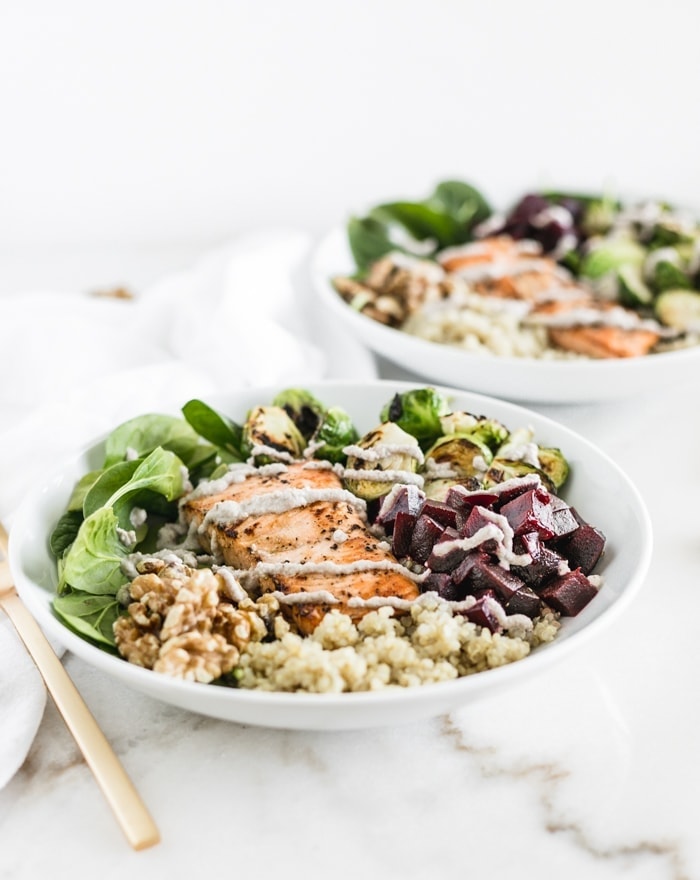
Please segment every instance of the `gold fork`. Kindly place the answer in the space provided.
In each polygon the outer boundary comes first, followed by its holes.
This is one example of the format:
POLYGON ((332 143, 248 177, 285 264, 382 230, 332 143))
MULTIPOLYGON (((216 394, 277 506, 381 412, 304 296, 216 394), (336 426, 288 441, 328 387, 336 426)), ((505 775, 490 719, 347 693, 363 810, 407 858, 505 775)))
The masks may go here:
POLYGON ((144 803, 74 684, 36 622, 22 602, 14 587, 8 560, 8 537, 4 526, 0 522, 0 604, 10 619, 37 666, 51 695, 118 821, 130 845, 137 851, 159 843, 160 834, 144 803))

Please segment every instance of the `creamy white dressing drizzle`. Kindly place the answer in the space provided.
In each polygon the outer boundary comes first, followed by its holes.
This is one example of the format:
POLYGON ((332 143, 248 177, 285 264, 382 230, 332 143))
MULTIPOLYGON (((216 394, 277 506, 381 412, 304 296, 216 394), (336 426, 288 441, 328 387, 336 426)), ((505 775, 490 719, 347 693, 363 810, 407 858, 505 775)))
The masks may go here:
POLYGON ((395 456, 405 456, 416 460, 417 462, 422 463, 424 459, 422 451, 417 444, 377 444, 369 448, 367 448, 357 445, 351 445, 344 447, 343 451, 345 455, 365 461, 370 462, 377 462, 395 456))
POLYGON ((338 576, 370 572, 394 572, 399 573, 416 582, 420 582, 424 575, 417 575, 405 566, 398 562, 390 559, 378 560, 361 559, 347 563, 337 563, 330 561, 301 563, 285 562, 259 562, 249 569, 232 569, 233 575, 242 580, 258 580, 262 577, 295 577, 313 574, 323 575, 338 576))
POLYGON ((522 461, 535 467, 540 468, 540 463, 538 451, 538 445, 533 441, 524 441, 520 442, 508 442, 498 449, 498 458, 510 461, 522 461))
POLYGON ((260 471, 252 465, 245 463, 236 463, 229 466, 228 471, 220 477, 214 480, 202 480, 193 491, 188 494, 182 501, 187 502, 205 496, 221 494, 231 485, 242 483, 250 476, 260 471))
POLYGON ((541 485, 541 477, 537 474, 528 474, 520 477, 515 477, 493 485, 486 488, 482 488, 474 490, 469 490, 461 485, 455 486, 454 490, 467 500, 472 497, 476 497, 481 496, 485 493, 492 494, 497 496, 503 493, 513 491, 517 494, 518 490, 528 487, 541 485))
POLYGON ((252 465, 258 456, 265 456, 280 462, 293 463, 296 459, 291 453, 263 444, 256 444, 251 447, 250 454, 247 463, 252 465))
POLYGON ((241 502, 226 500, 215 503, 207 513, 199 527, 199 532, 204 532, 209 523, 235 525, 252 516, 260 516, 266 514, 280 514, 293 509, 305 507, 316 502, 347 503, 358 509, 362 513, 366 513, 366 502, 347 490, 336 488, 303 488, 285 487, 284 489, 263 493, 241 502))
POLYGON ((420 487, 424 486, 424 477, 419 474, 407 471, 397 470, 351 469, 353 468, 344 468, 343 475, 344 479, 359 480, 365 480, 375 482, 384 482, 410 484, 420 487))
POLYGON ((532 561, 530 554, 514 554, 513 549, 513 542, 514 534, 512 528, 505 517, 478 505, 477 509, 488 523, 470 537, 457 538, 436 543, 433 548, 433 553, 438 557, 444 557, 454 550, 460 549, 468 552, 491 540, 496 541, 496 554, 502 567, 509 568, 511 564, 518 565, 529 565, 532 561))
POLYGON ((232 601, 239 603, 248 597, 248 594, 241 585, 237 578, 233 574, 232 570, 226 566, 213 566, 212 569, 215 573, 221 576, 227 595, 232 601))
POLYGON ((437 461, 432 458, 426 459, 425 474, 426 479, 446 479, 455 478, 459 475, 451 466, 448 461, 437 461))
POLYGON ((495 259, 485 263, 481 263, 470 266, 458 267, 452 270, 453 274, 470 282, 498 280, 507 277, 513 277, 532 272, 545 274, 563 281, 571 281, 571 275, 562 267, 557 265, 553 261, 543 257, 521 258, 516 259, 507 257, 495 259))
POLYGON ((654 319, 642 319, 634 312, 617 306, 606 309, 600 309, 593 307, 586 307, 574 308, 564 312, 554 314, 532 313, 524 320, 529 324, 550 327, 596 326, 609 326, 627 330, 632 329, 647 329, 658 333, 662 328, 654 319))
POLYGON ((340 604, 340 600, 328 591, 319 590, 317 591, 288 593, 284 593, 280 591, 274 591, 265 594, 273 597, 278 600, 281 605, 323 604, 333 605, 340 604))

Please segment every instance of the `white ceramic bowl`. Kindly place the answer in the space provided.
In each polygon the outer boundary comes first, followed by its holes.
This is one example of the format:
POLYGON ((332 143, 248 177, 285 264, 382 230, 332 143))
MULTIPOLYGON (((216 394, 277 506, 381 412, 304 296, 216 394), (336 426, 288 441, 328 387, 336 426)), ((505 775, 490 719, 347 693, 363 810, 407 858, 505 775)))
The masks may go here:
POLYGON ((430 342, 386 326, 356 311, 343 301, 331 284, 331 277, 355 272, 355 268, 344 228, 337 228, 322 239, 312 255, 310 269, 313 287, 319 300, 335 321, 374 352, 409 371, 428 380, 521 402, 562 403, 590 402, 613 399, 664 387, 688 375, 688 371, 700 369, 700 346, 638 358, 595 360, 591 359, 557 360, 506 357, 467 352, 454 346, 430 342))
MULTIPOLYGON (((592 602, 576 617, 565 620, 555 642, 538 648, 525 658, 510 665, 449 682, 383 692, 329 695, 255 692, 184 682, 135 666, 95 647, 68 630, 50 611, 56 582, 55 564, 46 544, 53 526, 64 509, 75 480, 85 472, 101 465, 103 444, 99 441, 60 468, 52 479, 30 492, 15 518, 10 537, 10 559, 19 594, 46 632, 83 660, 149 696, 198 713, 232 721, 273 727, 303 729, 352 729, 404 722, 439 714, 511 686, 560 661, 616 619, 640 587, 651 559, 652 541, 650 520, 641 498, 621 469, 595 446, 563 426, 516 405, 470 393, 452 390, 453 407, 496 417, 512 430, 531 425, 542 444, 561 447, 569 459, 572 473, 564 497, 607 536, 607 549, 597 571, 604 576, 604 586, 592 602)), ((396 392, 416 386, 388 381, 365 383, 327 382, 308 386, 323 402, 345 406, 362 432, 376 426, 381 408, 396 392)), ((269 401, 275 390, 256 389, 237 392, 209 402, 239 421, 250 406, 269 401)))

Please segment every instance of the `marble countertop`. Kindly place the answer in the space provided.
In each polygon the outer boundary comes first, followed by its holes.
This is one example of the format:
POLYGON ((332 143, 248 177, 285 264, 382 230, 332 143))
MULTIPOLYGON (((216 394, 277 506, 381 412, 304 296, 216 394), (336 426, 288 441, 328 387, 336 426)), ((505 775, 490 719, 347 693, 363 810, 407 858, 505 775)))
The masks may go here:
MULTIPOLYGON (((190 714, 135 693, 69 654, 64 663, 143 796, 161 830, 162 842, 150 850, 131 852, 51 701, 25 765, 0 794, 0 880, 31 880, 35 878, 209 876, 316 878, 420 878, 506 875, 635 880, 689 880, 700 877, 699 792, 700 788, 699 703, 697 698, 700 532, 696 497, 700 492, 697 444, 700 428, 696 377, 689 375, 684 385, 610 404, 533 407, 584 434, 620 463, 639 488, 652 516, 655 539, 653 561, 645 585, 622 618, 556 666, 521 684, 517 691, 492 696, 454 713, 415 724, 343 733, 293 732, 246 727, 190 714)), ((405 378, 395 367, 380 362, 380 375, 405 378)), ((99 259, 93 264, 94 280, 109 285, 115 278, 99 275, 99 259)), ((134 275, 144 263, 131 259, 134 275)))

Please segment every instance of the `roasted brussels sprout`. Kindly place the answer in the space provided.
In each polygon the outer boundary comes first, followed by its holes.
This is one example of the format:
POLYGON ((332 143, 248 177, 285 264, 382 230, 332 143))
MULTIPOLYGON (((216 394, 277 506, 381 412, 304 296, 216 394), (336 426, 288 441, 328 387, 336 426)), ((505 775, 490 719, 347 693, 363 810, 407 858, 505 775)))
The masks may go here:
POLYGON ((692 284, 689 277, 680 267, 669 260, 663 259, 657 261, 654 267, 651 284, 657 293, 662 293, 669 290, 684 289, 692 289, 692 284))
POLYGON ((345 487, 359 497, 368 501, 379 498, 390 491, 394 483, 409 482, 411 475, 416 473, 418 464, 422 462, 423 456, 417 439, 392 421, 387 421, 361 438, 348 456, 346 468, 345 487), (368 471, 367 476, 354 475, 348 476, 347 472, 368 471))
POLYGON ((445 395, 433 388, 427 387, 396 394, 383 408, 379 416, 383 423, 390 421, 395 423, 418 440, 424 449, 444 433, 440 418, 449 412, 449 402, 445 395))
POLYGON ((479 424, 480 417, 464 411, 457 411, 447 413, 440 418, 441 430, 441 435, 446 435, 462 433, 468 433, 479 424))
POLYGON ((268 406, 258 406, 250 410, 243 426, 242 451, 246 457, 253 456, 257 465, 268 463, 285 457, 300 458, 306 445, 304 437, 286 412, 282 407, 270 405, 268 406))
POLYGON ((611 274, 615 275, 621 267, 631 265, 641 268, 647 255, 644 247, 632 238, 625 236, 620 236, 615 238, 606 239, 596 242, 592 239, 590 243, 590 250, 585 257, 580 268, 580 275, 594 282, 601 280, 611 274))
POLYGON ((487 446, 494 453, 509 437, 509 430, 497 420, 476 415, 463 411, 456 411, 441 417, 442 434, 448 436, 457 434, 470 436, 487 446))
POLYGON ((616 218, 620 207, 618 202, 609 198, 602 198, 600 199, 593 199, 586 205, 581 222, 582 231, 587 236, 593 236, 603 234, 608 232, 616 218))
POLYGON ((326 410, 325 406, 312 394, 308 390, 297 388, 288 388, 278 393, 272 401, 272 405, 283 408, 307 441, 318 429, 326 410))
POLYGON ((350 417, 345 410, 339 407, 331 407, 325 412, 316 430, 310 440, 310 445, 314 448, 314 457, 334 462, 343 462, 346 458, 344 448, 357 442, 359 435, 350 417))
POLYGON ((565 483, 568 478, 570 469, 567 461, 560 449, 551 447, 538 447, 538 456, 540 464, 540 470, 545 473, 553 485, 555 489, 559 489, 565 483))
POLYGON ((656 314, 660 321, 670 327, 683 332, 700 332, 700 292, 683 289, 666 290, 658 296, 654 306, 656 314))
POLYGON ((474 436, 467 434, 453 434, 441 438, 434 443, 426 453, 425 459, 427 472, 431 470, 441 477, 447 477, 448 473, 439 473, 443 471, 448 471, 451 477, 459 481, 472 477, 481 478, 493 460, 493 454, 490 448, 474 436))

